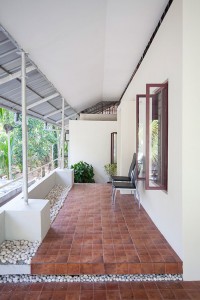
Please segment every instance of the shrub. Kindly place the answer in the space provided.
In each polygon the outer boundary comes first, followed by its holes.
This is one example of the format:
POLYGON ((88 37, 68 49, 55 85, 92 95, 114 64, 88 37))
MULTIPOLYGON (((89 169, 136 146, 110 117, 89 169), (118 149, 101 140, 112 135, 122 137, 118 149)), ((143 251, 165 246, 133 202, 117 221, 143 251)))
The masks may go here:
POLYGON ((94 183, 94 173, 92 165, 89 164, 85 162, 81 161, 71 166, 74 170, 74 182, 77 183, 94 183))
POLYGON ((105 171, 109 177, 110 181, 111 179, 111 177, 116 175, 117 171, 117 164, 115 163, 110 163, 106 165, 105 164, 104 169, 105 171))

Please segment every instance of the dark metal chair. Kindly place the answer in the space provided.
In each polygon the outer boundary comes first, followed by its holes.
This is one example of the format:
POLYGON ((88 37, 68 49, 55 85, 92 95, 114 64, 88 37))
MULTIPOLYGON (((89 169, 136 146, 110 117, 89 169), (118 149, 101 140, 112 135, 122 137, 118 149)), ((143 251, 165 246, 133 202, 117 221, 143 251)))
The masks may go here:
POLYGON ((112 199, 113 197, 113 191, 114 193, 113 187, 113 183, 116 182, 130 182, 131 180, 131 173, 134 169, 136 165, 136 153, 134 153, 133 156, 131 164, 129 169, 128 176, 111 176, 112 182, 112 199))
POLYGON ((115 181, 131 181, 131 173, 134 168, 135 168, 136 162, 136 153, 134 153, 133 156, 132 161, 130 166, 129 171, 127 176, 111 176, 112 182, 115 181))
POLYGON ((133 171, 132 169, 131 176, 131 181, 127 182, 122 182, 124 181, 117 182, 113 181, 113 185, 112 187, 113 191, 112 196, 112 202, 115 204, 116 197, 118 189, 120 191, 124 189, 125 190, 131 190, 131 194, 133 191, 133 193, 135 197, 138 201, 139 207, 140 209, 140 197, 139 192, 137 187, 136 174, 136 166, 133 171))

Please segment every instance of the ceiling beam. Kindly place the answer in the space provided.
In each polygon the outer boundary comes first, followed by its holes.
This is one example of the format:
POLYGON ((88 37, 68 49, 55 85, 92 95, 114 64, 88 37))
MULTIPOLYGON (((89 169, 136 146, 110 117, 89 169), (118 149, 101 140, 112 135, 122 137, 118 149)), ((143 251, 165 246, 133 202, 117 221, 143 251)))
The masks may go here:
MULTIPOLYGON (((68 116, 63 119, 66 120, 77 115, 77 113, 75 113, 73 114, 68 116)), ((57 123, 59 123, 63 120, 61 119, 56 122, 57 123)))
MULTIPOLYGON (((47 118, 58 113, 62 111, 62 109, 58 109, 60 110, 57 110, 44 116, 44 118, 47 118)), ((65 110, 70 108, 70 106, 67 106, 63 109, 65 110)))
MULTIPOLYGON (((0 85, 8 82, 21 76, 21 70, 12 74, 10 74, 5 77, 1 79, 0 80, 0 85)), ((28 73, 36 69, 36 67, 34 66, 30 66, 26 68, 26 73, 28 73)))
POLYGON ((5 39, 7 40, 4 40, 0 42, 0 46, 1 46, 11 41, 9 39, 5 39))
POLYGON ((30 109, 34 107, 50 100, 60 95, 58 94, 60 93, 54 93, 54 94, 40 100, 34 103, 27 106, 27 109, 30 109))
POLYGON ((14 63, 15 62, 21 59, 20 57, 13 59, 7 62, 2 64, 1 67, 4 66, 2 67, 6 68, 4 67, 14 63))
POLYGON ((2 58, 6 56, 15 52, 16 54, 18 50, 18 49, 15 48, 15 49, 8 51, 0 55, 0 58, 2 58))

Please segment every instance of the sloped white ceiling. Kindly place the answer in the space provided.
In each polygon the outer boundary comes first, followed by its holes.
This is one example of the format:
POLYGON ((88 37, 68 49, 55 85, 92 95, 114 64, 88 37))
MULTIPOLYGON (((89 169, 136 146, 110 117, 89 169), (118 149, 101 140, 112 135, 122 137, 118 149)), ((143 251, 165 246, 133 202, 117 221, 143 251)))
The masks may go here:
POLYGON ((122 93, 146 46, 169 0, 33 0, 0 0, 0 22, 24 50, 28 52, 30 57, 53 84, 72 107, 78 112, 102 100, 118 100, 122 93))

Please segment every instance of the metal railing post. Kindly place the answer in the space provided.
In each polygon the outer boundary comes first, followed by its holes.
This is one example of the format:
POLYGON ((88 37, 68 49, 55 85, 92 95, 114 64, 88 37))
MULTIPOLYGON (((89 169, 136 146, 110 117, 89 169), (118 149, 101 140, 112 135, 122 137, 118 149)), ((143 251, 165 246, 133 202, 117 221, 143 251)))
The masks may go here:
POLYGON ((12 178, 12 174, 11 161, 11 152, 10 137, 10 132, 9 130, 7 134, 8 140, 8 158, 9 172, 9 180, 13 179, 12 178))

